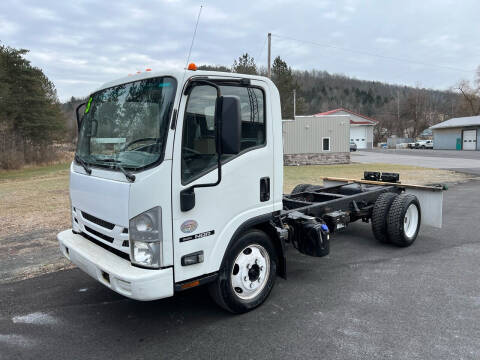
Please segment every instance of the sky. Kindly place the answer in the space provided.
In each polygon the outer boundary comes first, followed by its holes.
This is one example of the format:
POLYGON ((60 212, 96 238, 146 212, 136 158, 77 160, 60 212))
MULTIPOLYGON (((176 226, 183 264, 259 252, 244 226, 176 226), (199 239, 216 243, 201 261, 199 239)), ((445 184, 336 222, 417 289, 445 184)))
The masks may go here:
POLYGON ((150 68, 157 70, 184 69, 200 5, 203 6, 191 58, 196 64, 216 64, 230 66, 235 58, 246 52, 252 55, 259 66, 267 66, 266 38, 268 32, 272 32, 272 58, 280 55, 293 69, 306 70, 313 69, 342 74, 361 79, 446 90, 461 79, 473 80, 475 70, 480 64, 480 0, 316 0, 254 0, 232 1, 148 0, 85 1, 79 0, 1 0, 0 5, 0 43, 13 47, 29 49, 28 59, 43 71, 55 84, 60 100, 87 95, 105 82, 150 68))

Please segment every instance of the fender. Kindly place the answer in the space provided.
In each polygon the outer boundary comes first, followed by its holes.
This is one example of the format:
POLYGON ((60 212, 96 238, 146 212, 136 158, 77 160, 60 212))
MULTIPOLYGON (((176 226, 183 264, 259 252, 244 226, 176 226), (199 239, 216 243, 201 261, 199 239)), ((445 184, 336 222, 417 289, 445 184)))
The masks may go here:
POLYGON ((226 256, 241 234, 250 229, 258 229, 263 231, 269 235, 272 240, 277 253, 277 257, 279 261, 277 269, 277 274, 286 280, 286 257, 285 244, 284 240, 279 237, 275 228, 273 221, 277 212, 273 212, 254 217, 247 220, 238 227, 232 236, 227 246, 225 253, 224 253, 219 271, 223 268, 226 260, 226 256))

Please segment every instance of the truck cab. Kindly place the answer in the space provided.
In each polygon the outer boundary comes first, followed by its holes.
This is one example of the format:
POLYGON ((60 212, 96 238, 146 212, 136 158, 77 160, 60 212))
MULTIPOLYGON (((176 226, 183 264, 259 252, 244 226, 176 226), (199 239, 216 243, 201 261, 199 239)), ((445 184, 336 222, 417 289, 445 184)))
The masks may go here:
MULTIPOLYGON (((146 72, 107 83, 89 96, 82 115, 78 117, 79 135, 75 158, 70 167, 70 189, 72 228, 57 235, 62 253, 80 268, 106 286, 123 295, 138 300, 151 300, 172 296, 174 292, 215 280, 227 261, 236 261, 225 256, 234 239, 268 224, 273 214, 282 209, 283 167, 282 134, 279 94, 271 80, 266 77, 201 71, 176 72, 146 72)), ((267 271, 276 271, 270 266, 273 261, 265 256, 265 246, 249 248, 246 242, 244 258, 240 259, 247 274, 236 280, 240 282, 237 290, 244 294, 238 299, 245 302, 255 297, 257 288, 267 286, 267 271)))

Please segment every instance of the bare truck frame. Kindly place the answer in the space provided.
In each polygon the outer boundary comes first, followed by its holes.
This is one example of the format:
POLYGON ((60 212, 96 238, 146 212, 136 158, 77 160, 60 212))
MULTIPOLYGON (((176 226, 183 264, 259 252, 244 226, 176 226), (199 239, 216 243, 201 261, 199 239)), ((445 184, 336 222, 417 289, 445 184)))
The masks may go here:
POLYGON ((324 186, 305 184, 297 185, 290 195, 284 195, 283 203, 284 209, 277 216, 280 237, 291 243, 302 253, 313 256, 326 256, 329 252, 330 234, 347 227, 349 223, 359 220, 367 223, 371 220, 374 236, 381 242, 389 242, 401 247, 410 246, 415 240, 419 232, 422 214, 424 224, 441 228, 442 215, 443 192, 446 188, 441 185, 423 186, 398 183, 399 175, 390 173, 382 174, 375 172, 365 172, 364 180, 359 180, 340 178, 324 178, 324 186))

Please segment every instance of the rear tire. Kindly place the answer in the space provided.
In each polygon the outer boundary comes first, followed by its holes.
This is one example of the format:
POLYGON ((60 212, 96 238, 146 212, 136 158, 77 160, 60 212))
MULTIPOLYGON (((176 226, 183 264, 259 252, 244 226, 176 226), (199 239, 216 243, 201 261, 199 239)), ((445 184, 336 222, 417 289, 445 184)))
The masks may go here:
POLYGON ((217 280, 209 286, 210 295, 217 304, 228 311, 239 314, 247 312, 259 306, 266 300, 274 285, 276 277, 277 257, 276 252, 271 240, 267 234, 262 231, 254 229, 246 232, 238 238, 232 248, 228 250, 223 266, 219 272, 217 280))
POLYGON ((390 243, 389 238, 387 230, 387 219, 390 208, 393 202, 398 195, 396 193, 388 192, 380 195, 375 202, 374 207, 372 213, 372 231, 375 237, 379 242, 384 243, 390 243))
POLYGON ((407 247, 413 244, 417 237, 421 223, 421 209, 418 199, 413 194, 400 194, 393 202, 388 213, 387 227, 388 235, 390 242, 400 247, 407 247))
POLYGON ((305 191, 308 187, 313 186, 310 184, 299 184, 294 187, 294 188, 291 192, 292 196, 293 194, 297 194, 305 191))

